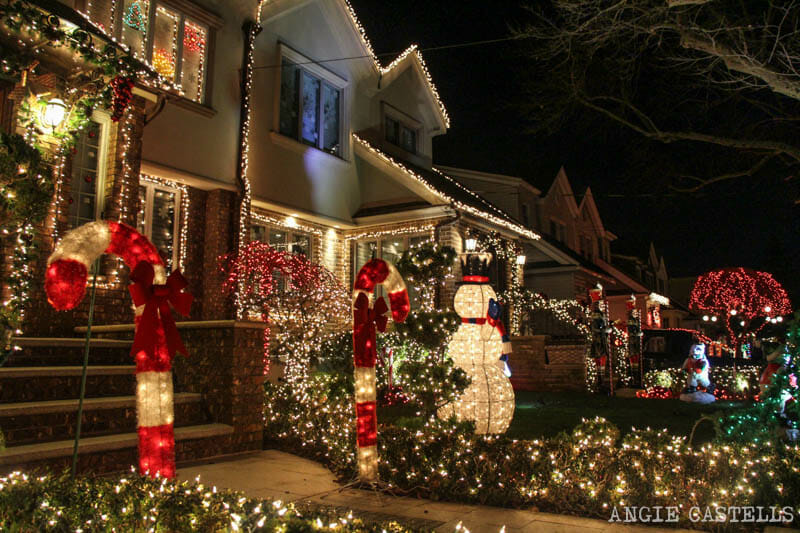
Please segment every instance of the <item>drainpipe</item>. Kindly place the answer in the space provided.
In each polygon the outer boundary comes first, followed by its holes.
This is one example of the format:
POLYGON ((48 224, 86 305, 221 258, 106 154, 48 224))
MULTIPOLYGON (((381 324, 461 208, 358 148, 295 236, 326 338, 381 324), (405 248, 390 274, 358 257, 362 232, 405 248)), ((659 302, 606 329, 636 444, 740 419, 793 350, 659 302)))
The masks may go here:
POLYGON ((263 29, 258 23, 248 19, 243 26, 244 41, 240 85, 240 109, 239 146, 236 177, 239 188, 239 210, 236 218, 238 230, 234 242, 236 251, 246 241, 245 230, 249 219, 250 207, 250 187, 247 174, 248 160, 248 150, 251 115, 251 98, 253 74, 253 59, 256 37, 263 29))

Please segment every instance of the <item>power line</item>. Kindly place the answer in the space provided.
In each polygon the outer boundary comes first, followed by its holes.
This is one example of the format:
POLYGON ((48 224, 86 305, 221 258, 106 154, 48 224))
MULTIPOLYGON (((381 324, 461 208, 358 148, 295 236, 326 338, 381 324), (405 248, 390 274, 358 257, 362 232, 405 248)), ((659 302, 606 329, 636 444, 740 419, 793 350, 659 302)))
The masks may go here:
MULTIPOLYGON (((417 49, 418 51, 423 52, 446 50, 486 45, 518 40, 530 38, 526 36, 519 37, 513 36, 509 37, 465 42, 417 49)), ((370 58, 370 59, 382 57, 397 57, 404 52, 390 52, 371 55, 371 54, 344 57, 319 60, 312 60, 301 62, 292 62, 296 65, 319 64, 342 61, 370 58)), ((268 65, 253 67, 253 70, 258 70, 280 68, 286 65, 280 64, 268 65)))

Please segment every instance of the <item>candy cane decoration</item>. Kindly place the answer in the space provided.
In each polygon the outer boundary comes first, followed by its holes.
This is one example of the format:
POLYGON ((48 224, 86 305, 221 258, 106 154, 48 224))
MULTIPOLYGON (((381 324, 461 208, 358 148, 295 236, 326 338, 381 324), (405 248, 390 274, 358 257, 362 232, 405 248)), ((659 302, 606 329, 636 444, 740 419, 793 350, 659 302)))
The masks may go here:
POLYGON ((132 269, 130 291, 135 307, 136 331, 131 351, 136 363, 139 460, 140 471, 172 479, 175 475, 174 440, 174 415, 171 364, 175 352, 187 354, 170 311, 170 303, 181 315, 188 315, 193 296, 183 291, 188 284, 178 270, 167 276, 164 263, 154 245, 136 230, 126 225, 110 221, 96 221, 81 226, 67 233, 48 259, 45 286, 48 300, 56 310, 71 310, 83 300, 90 265, 103 253, 117 255, 132 269))
POLYGON ((376 392, 376 331, 385 331, 388 320, 386 313, 389 309, 382 297, 377 298, 374 304, 370 304, 370 296, 377 285, 383 285, 388 293, 392 317, 395 322, 403 322, 409 313, 410 307, 408 294, 404 281, 394 266, 382 259, 372 259, 359 270, 354 286, 353 299, 353 309, 354 325, 353 336, 355 375, 355 405, 357 424, 358 462, 359 476, 362 481, 373 482, 377 480, 378 474, 376 392))

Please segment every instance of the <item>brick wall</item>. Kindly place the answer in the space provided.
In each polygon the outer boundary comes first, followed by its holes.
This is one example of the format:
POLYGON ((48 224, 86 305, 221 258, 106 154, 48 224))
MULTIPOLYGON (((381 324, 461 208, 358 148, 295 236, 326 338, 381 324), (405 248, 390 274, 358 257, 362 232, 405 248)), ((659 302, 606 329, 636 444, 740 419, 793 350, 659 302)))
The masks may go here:
POLYGON ((174 372, 178 390, 201 393, 213 421, 233 426, 234 432, 222 453, 230 453, 262 449, 263 427, 262 415, 264 374, 263 369, 263 331, 265 326, 261 323, 225 321, 221 323, 207 323, 193 327, 180 326, 180 332, 191 358, 176 357, 174 361, 174 372))
POLYGON ((580 391, 585 389, 585 365, 584 361, 585 349, 583 344, 570 344, 552 343, 549 337, 544 335, 535 335, 512 338, 513 351, 509 360, 509 365, 512 371, 511 383, 516 390, 539 391, 580 391))
POLYGON ((201 315, 204 320, 226 319, 233 317, 233 308, 232 299, 224 294, 223 289, 224 276, 219 267, 219 257, 233 251, 237 230, 234 222, 237 210, 236 193, 231 191, 218 189, 207 192, 205 204, 205 219, 203 241, 202 295, 201 315))

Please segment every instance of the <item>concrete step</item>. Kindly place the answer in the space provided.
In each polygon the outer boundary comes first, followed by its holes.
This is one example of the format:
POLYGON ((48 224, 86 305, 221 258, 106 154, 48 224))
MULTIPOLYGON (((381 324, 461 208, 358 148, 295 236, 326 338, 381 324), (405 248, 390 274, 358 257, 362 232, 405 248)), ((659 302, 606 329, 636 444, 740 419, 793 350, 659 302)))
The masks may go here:
MULTIPOLYGON (((9 367, 32 366, 73 366, 82 364, 85 344, 85 338, 15 337, 13 342, 18 345, 21 349, 11 354, 6 364, 9 367)), ((129 365, 132 360, 130 353, 133 340, 108 339, 92 338, 90 342, 89 365, 129 365)))
MULTIPOLYGON (((0 404, 0 427, 4 433, 7 446, 14 447, 74 438, 77 422, 78 398, 58 400, 0 404)), ((130 432, 136 431, 136 403, 134 395, 85 399, 82 420, 82 436, 89 437, 130 432)), ((202 395, 198 393, 176 393, 174 397, 175 425, 179 427, 205 424, 210 420, 202 401, 202 395)))
MULTIPOLYGON (((134 465, 138 464, 137 455, 138 437, 136 432, 131 432, 95 437, 82 438, 78 449, 79 459, 78 472, 104 473, 117 470, 121 464, 134 465)), ((0 475, 16 470, 30 473, 48 468, 54 471, 59 471, 70 466, 73 450, 74 440, 62 440, 52 442, 10 447, 0 452, 0 475)), ((202 424, 175 429, 176 449, 176 461, 187 462, 220 456, 228 445, 226 441, 233 432, 233 427, 223 424, 202 424)))
MULTIPOLYGON (((39 366, 37 367, 0 367, 0 405, 11 402, 28 402, 58 400, 66 398, 75 398, 79 396, 82 366, 39 366)), ((87 367, 86 397, 100 397, 133 395, 135 391, 135 365, 97 365, 87 367)))

